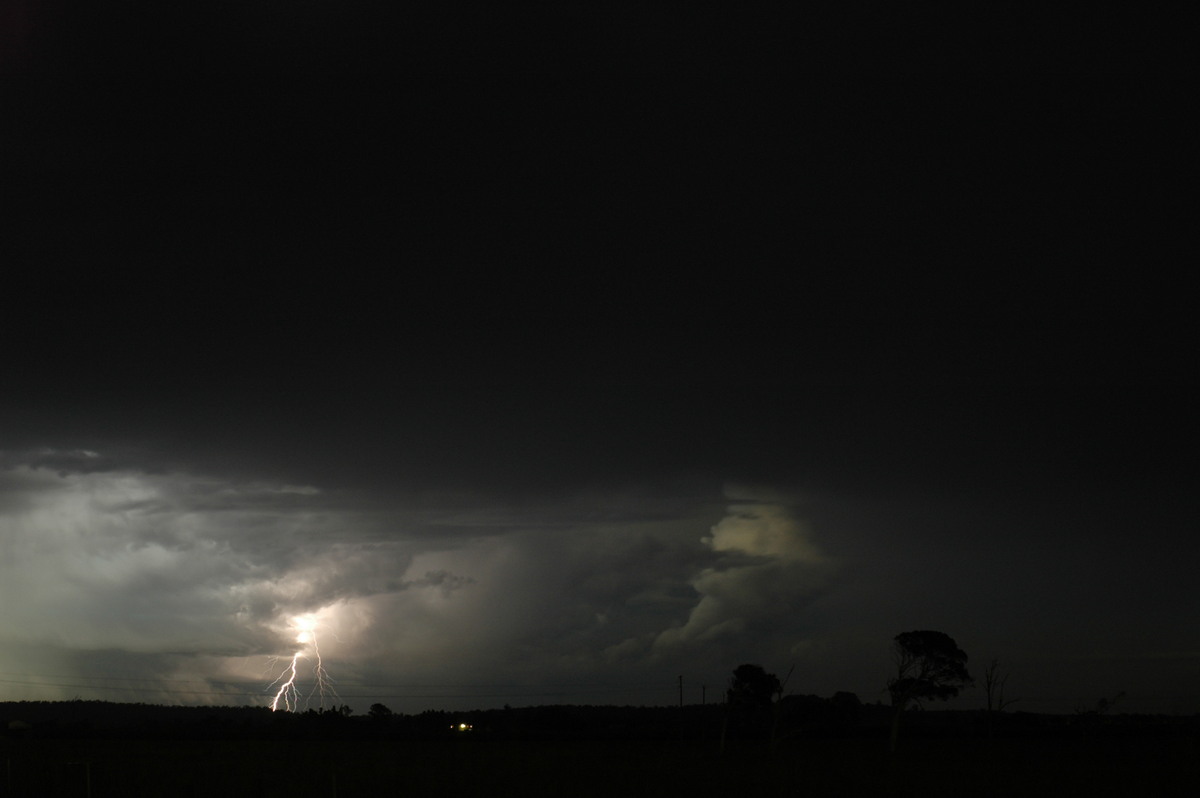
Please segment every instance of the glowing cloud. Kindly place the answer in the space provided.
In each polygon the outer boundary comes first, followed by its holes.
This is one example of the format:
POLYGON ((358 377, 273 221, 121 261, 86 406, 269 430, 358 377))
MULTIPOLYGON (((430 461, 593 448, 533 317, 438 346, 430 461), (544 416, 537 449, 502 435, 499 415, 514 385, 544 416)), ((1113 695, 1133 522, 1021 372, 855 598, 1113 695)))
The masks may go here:
MULTIPOLYGON (((305 700, 306 705, 317 694, 320 699, 320 704, 323 709, 326 697, 338 697, 332 681, 323 665, 317 637, 318 620, 314 612, 292 617, 288 625, 296 632, 295 639, 301 646, 290 658, 279 675, 268 685, 268 689, 278 687, 270 706, 274 712, 281 708, 291 712, 298 709, 300 701, 297 683, 299 678, 299 660, 312 659, 313 688, 305 700)), ((280 659, 275 656, 268 664, 268 668, 275 667, 280 659)))
POLYGON ((828 583, 834 564, 818 550, 806 525, 794 516, 794 507, 770 496, 764 501, 741 501, 728 507, 727 514, 702 541, 720 558, 715 566, 703 569, 691 581, 700 598, 684 624, 663 631, 653 644, 657 650, 681 644, 706 642, 718 637, 744 632, 753 625, 783 620, 828 583))

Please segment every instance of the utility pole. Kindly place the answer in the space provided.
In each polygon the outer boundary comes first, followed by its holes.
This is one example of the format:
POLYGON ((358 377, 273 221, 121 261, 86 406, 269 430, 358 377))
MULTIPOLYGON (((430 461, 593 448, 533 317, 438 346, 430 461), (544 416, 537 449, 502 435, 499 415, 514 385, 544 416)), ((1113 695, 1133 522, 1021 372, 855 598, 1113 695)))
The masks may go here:
POLYGON ((679 705, 682 710, 683 706, 683 676, 679 674, 678 678, 679 686, 679 705))

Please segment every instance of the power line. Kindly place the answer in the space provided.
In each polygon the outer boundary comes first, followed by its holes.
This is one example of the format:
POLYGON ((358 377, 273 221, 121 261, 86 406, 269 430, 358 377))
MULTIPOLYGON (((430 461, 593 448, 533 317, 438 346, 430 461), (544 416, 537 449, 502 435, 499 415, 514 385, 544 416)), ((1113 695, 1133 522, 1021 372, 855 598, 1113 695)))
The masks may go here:
MULTIPOLYGON (((335 681, 341 699, 390 698, 483 698, 506 697, 556 697, 586 694, 658 694, 674 696, 678 688, 676 679, 650 684, 644 682, 626 685, 552 682, 528 687, 479 683, 389 683, 349 680, 335 681)), ((258 696, 267 694, 268 688, 264 683, 223 680, 178 679, 162 677, 86 676, 59 674, 34 675, 0 672, 0 684, 103 691, 167 693, 177 695, 258 696), (196 685, 201 689, 181 689, 175 685, 196 685)), ((1144 695, 1126 693, 1125 701, 1177 701, 1200 700, 1200 694, 1144 695)), ((1065 696, 1021 696, 1020 703, 1030 704, 1072 701, 1077 697, 1065 696)), ((978 704, 983 700, 976 696, 961 696, 959 703, 978 704)))
POLYGON ((54 682, 31 681, 0 679, 0 684, 14 684, 49 688, 53 687, 80 690, 117 691, 138 693, 151 692, 165 693, 175 695, 239 696, 264 695, 265 691, 232 691, 216 688, 205 690, 154 689, 149 687, 142 687, 111 685, 102 685, 54 682))
MULTIPOLYGON (((98 676, 71 674, 37 674, 0 672, 0 682, 23 680, 39 683, 43 679, 75 681, 109 681, 207 685, 216 684, 234 684, 251 683, 229 679, 176 679, 161 677, 98 676)), ((501 685, 494 683, 468 683, 462 682, 440 683, 388 682, 371 682, 352 679, 337 679, 335 683, 363 688, 398 689, 494 689, 501 685)), ((665 681, 652 683, 640 682, 626 685, 589 682, 546 682, 539 685, 539 689, 602 691, 626 691, 632 689, 673 689, 674 682, 665 681)))
MULTIPOLYGON (((450 699, 473 698, 542 698, 572 696, 587 694, 665 694, 672 688, 665 686, 582 686, 576 687, 558 686, 562 689, 547 690, 543 687, 497 689, 493 686, 480 685, 478 690, 463 692, 411 692, 417 685, 374 685, 359 682, 356 688, 376 687, 387 688, 390 692, 344 693, 339 690, 337 695, 331 697, 340 700, 385 699, 450 699)), ((0 679, 0 683, 47 688, 134 693, 153 693, 171 695, 218 696, 229 697, 263 697, 268 695, 268 690, 260 685, 239 690, 231 690, 226 687, 214 686, 199 691, 164 687, 82 683, 80 682, 0 679)), ((205 684, 201 681, 141 678, 133 678, 128 681, 159 682, 165 684, 205 684)), ((120 682, 124 677, 85 677, 90 679, 120 682)), ((449 687, 464 687, 459 685, 428 686, 428 690, 443 690, 449 687)))

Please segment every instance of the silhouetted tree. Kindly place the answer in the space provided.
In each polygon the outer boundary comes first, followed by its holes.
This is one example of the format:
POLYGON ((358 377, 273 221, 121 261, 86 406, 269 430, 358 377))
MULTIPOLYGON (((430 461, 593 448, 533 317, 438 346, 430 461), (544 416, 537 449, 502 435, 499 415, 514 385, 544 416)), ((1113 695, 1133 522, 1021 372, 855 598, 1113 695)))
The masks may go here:
POLYGON ((895 677, 889 680, 888 686, 893 708, 893 715, 890 739, 890 750, 895 752, 901 715, 910 703, 920 704, 923 699, 943 700, 956 696, 960 688, 973 682, 965 666, 968 658, 952 638, 942 632, 925 630, 902 633, 894 638, 893 652, 897 671, 895 677))
POLYGON ((727 693, 727 701, 731 706, 754 707, 769 707, 782 688, 780 681, 774 674, 766 673, 762 665, 744 664, 734 669, 727 693))
POLYGON ((381 721, 389 720, 393 715, 392 710, 380 703, 375 703, 370 706, 368 710, 368 715, 371 719, 381 721))
POLYGON ((984 686, 986 695, 987 725, 987 733, 990 738, 992 734, 994 712, 1002 712, 1006 707, 1020 699, 1005 699, 1005 689, 1009 674, 1007 670, 1002 670, 998 659, 993 658, 986 668, 984 674, 984 686))
POLYGON ((1125 691, 1121 691, 1112 698, 1101 697, 1096 703, 1095 707, 1087 710, 1077 705, 1076 712, 1075 723, 1081 723, 1086 727, 1099 725, 1103 721, 1103 716, 1111 710, 1125 695, 1125 691))
POLYGON ((727 730, 731 724, 736 731, 752 734, 765 729, 772 715, 772 705, 782 693, 782 684, 774 674, 767 673, 761 665, 743 664, 734 669, 726 695, 726 711, 722 729, 722 748, 727 730))

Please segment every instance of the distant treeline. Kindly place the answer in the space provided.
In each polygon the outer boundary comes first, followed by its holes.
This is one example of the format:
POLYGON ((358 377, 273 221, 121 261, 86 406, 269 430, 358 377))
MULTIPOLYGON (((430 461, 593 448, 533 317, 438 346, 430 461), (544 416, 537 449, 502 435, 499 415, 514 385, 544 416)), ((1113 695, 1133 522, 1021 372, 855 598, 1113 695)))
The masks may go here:
MULTIPOLYGON (((83 700, 0 702, 0 737, 12 742, 28 738, 75 738, 278 739, 455 739, 463 741, 522 740, 715 739, 724 734, 732 738, 885 737, 892 709, 881 704, 861 704, 854 694, 840 693, 830 699, 811 695, 785 696, 776 705, 768 723, 740 724, 725 704, 647 707, 595 705, 554 705, 455 712, 432 710, 412 715, 393 712, 378 703, 366 714, 354 714, 345 706, 291 713, 246 706, 172 706, 83 700)), ((1050 715, 1018 712, 1003 714, 991 731, 998 736, 1025 737, 1096 734, 1115 735, 1200 735, 1200 716, 1112 715, 1050 715)), ((943 710, 913 712, 907 733, 911 736, 982 736, 987 732, 984 712, 943 710)))

